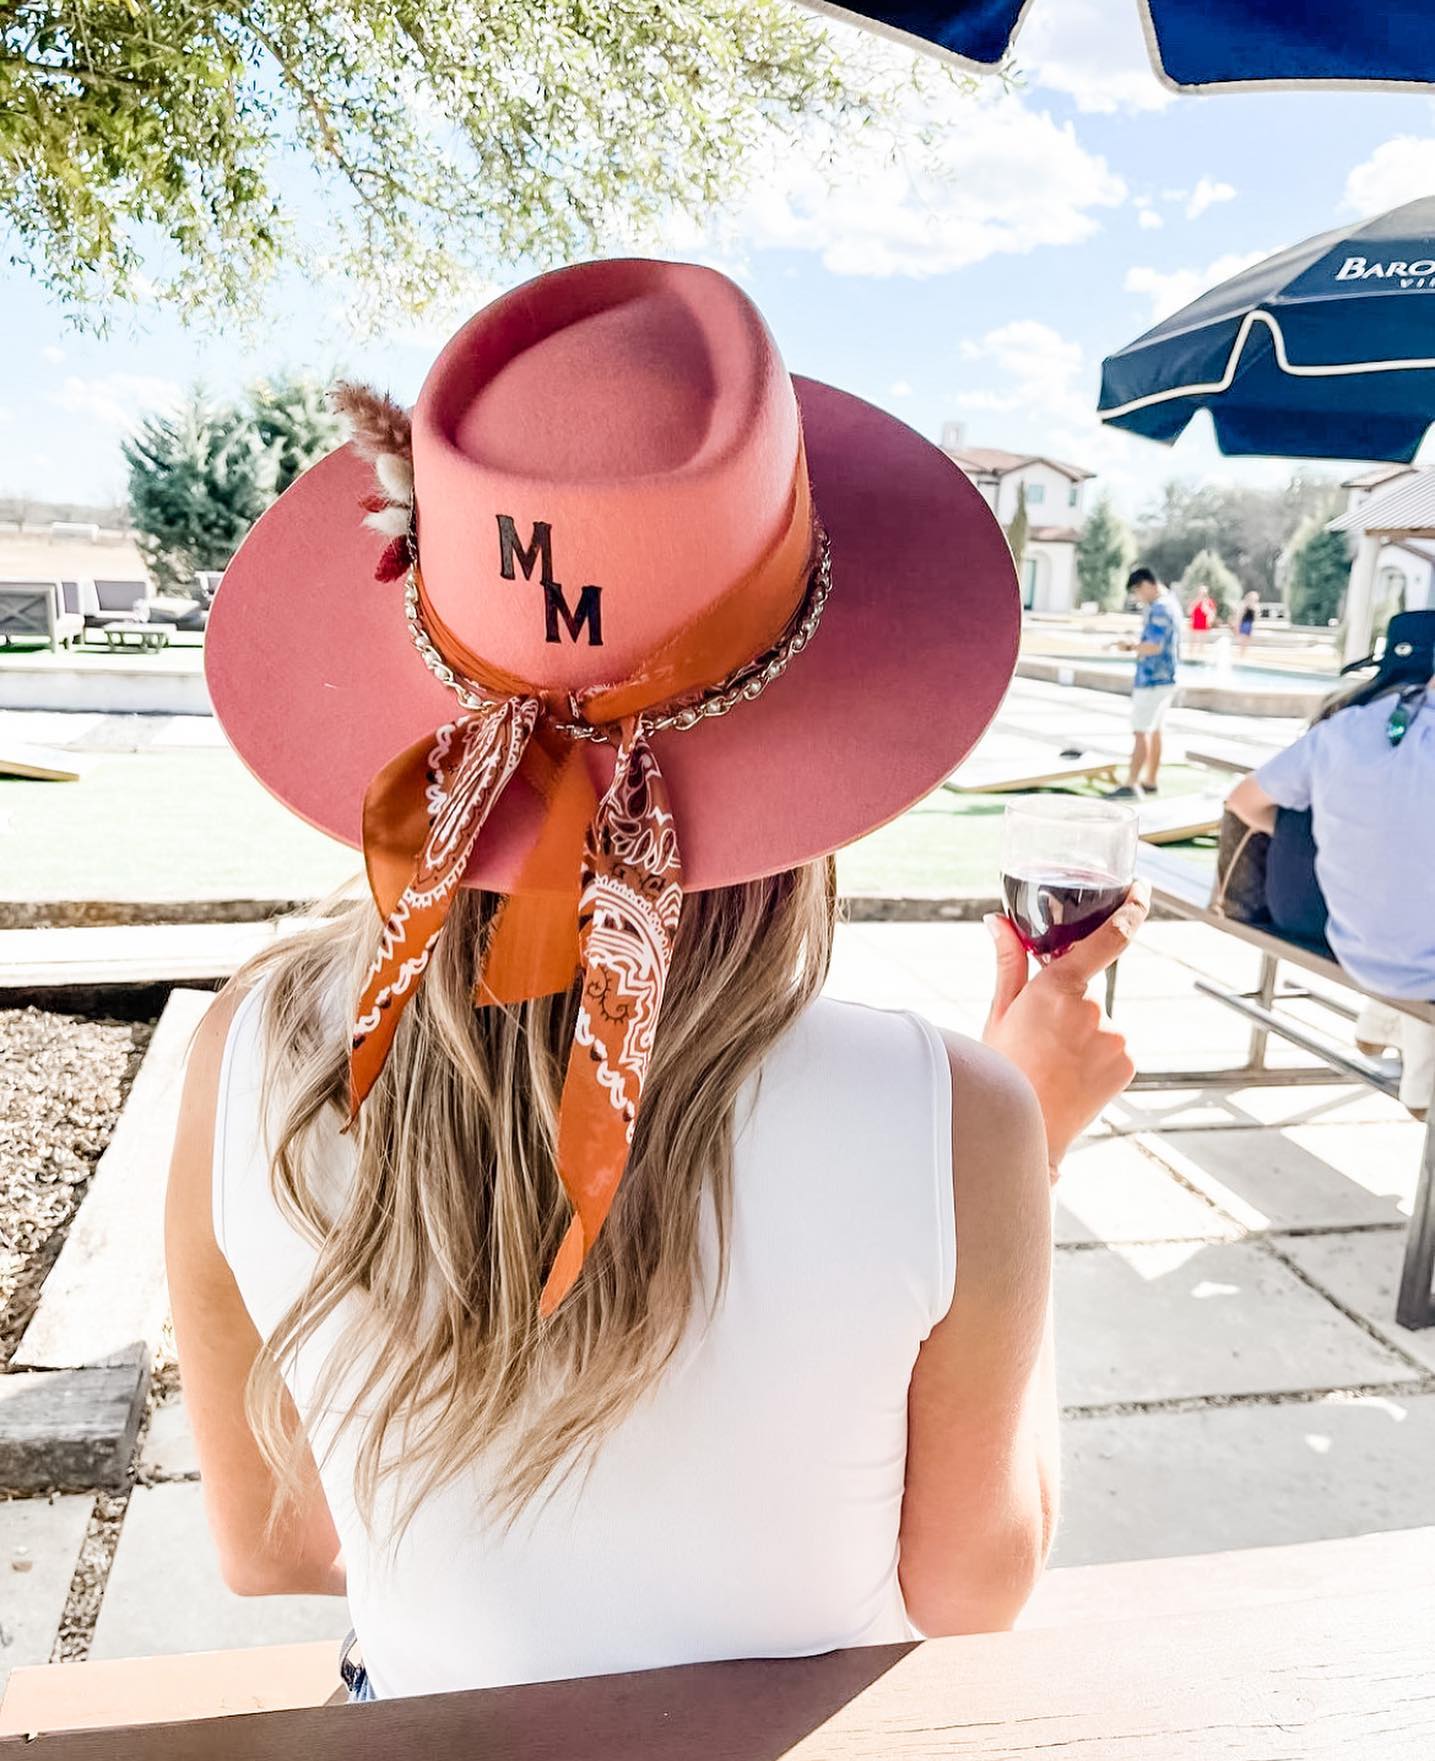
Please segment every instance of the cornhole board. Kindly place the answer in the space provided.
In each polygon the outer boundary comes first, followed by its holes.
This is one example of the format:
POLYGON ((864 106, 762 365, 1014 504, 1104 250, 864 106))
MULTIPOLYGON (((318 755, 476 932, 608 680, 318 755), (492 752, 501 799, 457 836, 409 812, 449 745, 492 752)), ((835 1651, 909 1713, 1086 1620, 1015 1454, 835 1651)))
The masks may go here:
POLYGON ((85 761, 66 751, 16 743, 0 745, 0 777, 15 777, 33 780, 54 781, 75 781, 80 779, 86 767, 85 761))
POLYGON ((1203 740, 1186 746, 1186 759, 1188 763, 1240 775, 1246 774, 1259 767, 1276 754, 1279 748, 1237 741, 1203 740))
POLYGON ((1055 755, 984 757, 980 754, 966 763, 941 786, 958 794, 1017 793, 1073 782, 1097 779, 1115 780, 1119 758, 1092 753, 1076 760, 1064 760, 1055 755))
POLYGON ((1138 809, 1139 836, 1142 841, 1155 845, 1178 843, 1219 830, 1225 802, 1219 797, 1185 796, 1165 799, 1148 799, 1140 803, 1138 809))

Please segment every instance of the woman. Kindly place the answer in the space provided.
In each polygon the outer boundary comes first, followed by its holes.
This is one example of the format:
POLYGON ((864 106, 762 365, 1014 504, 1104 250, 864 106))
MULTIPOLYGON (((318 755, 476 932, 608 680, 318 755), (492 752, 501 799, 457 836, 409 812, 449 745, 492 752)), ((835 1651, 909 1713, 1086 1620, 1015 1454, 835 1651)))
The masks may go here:
MULTIPOLYGON (((1274 835, 1291 815, 1309 814, 1314 846, 1314 876, 1326 912, 1325 937, 1338 960, 1362 986, 1385 998, 1435 1001, 1435 925, 1431 881, 1435 868, 1435 715, 1429 707, 1435 672, 1435 611, 1403 613, 1391 622, 1378 675, 1332 701, 1301 739, 1238 783, 1227 804, 1246 825, 1274 835)), ((1356 1041, 1369 1053, 1397 1045, 1402 1054, 1401 1100, 1418 1119, 1426 1119, 1435 1082, 1435 1028, 1399 1011, 1372 1002, 1357 1021, 1356 1041)), ((1270 862, 1281 858, 1281 896, 1269 899, 1278 929, 1301 910, 1282 904, 1312 891, 1299 886, 1299 860, 1275 838, 1270 862)))
POLYGON ((1243 659, 1253 636, 1260 601, 1258 593, 1251 591, 1244 595, 1240 605, 1237 622, 1238 654, 1243 659))
POLYGON ((168 1207, 171 1300, 211 1524, 232 1589, 346 1594, 364 1655, 350 1688, 360 1699, 838 1646, 1009 1625, 1040 1573, 1056 1512, 1055 1404, 1048 1311, 1051 1178, 1065 1147, 1131 1075, 1124 1048, 1083 992, 1145 915, 1140 898, 1034 981, 1011 926, 995 920, 1000 976, 985 1048, 896 1015, 821 1000, 835 916, 832 850, 899 812, 950 771, 994 714, 1013 667, 1019 612, 1009 553, 985 504, 934 446, 855 398, 787 376, 758 313, 732 283, 704 268, 627 261, 544 276, 480 313, 443 351, 410 418, 371 393, 346 397, 356 442, 303 477, 260 523, 227 574, 209 627, 209 687, 232 742, 262 781, 315 824, 363 845, 373 896, 256 962, 206 1019, 189 1072, 168 1207))

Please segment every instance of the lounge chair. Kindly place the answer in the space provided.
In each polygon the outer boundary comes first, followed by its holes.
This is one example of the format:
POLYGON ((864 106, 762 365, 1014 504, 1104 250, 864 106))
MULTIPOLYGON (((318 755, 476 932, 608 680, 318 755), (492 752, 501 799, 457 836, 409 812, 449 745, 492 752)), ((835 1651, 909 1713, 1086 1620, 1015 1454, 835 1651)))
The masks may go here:
POLYGON ((92 603, 84 605, 85 628, 103 628, 112 623, 127 622, 146 622, 149 618, 149 585, 145 579, 95 579, 88 584, 80 583, 82 602, 92 596, 92 603), (90 588, 88 596, 83 592, 86 585, 90 588))
POLYGON ((7 647, 14 641, 42 642, 53 651, 79 640, 85 627, 83 617, 64 608, 61 584, 58 580, 0 580, 0 645, 7 647))

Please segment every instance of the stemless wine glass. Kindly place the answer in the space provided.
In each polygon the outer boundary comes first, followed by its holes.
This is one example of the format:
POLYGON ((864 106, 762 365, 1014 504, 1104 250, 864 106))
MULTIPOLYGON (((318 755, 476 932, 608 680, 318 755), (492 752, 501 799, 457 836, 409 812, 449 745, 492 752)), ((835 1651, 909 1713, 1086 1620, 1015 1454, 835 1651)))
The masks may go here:
POLYGON ((1136 809, 1116 802, 1068 797, 1043 797, 1008 804, 1004 814, 1001 865, 1006 911, 1029 951, 1042 960, 1051 960, 1094 931, 1113 914, 1126 897, 1133 879, 1138 829, 1136 809))

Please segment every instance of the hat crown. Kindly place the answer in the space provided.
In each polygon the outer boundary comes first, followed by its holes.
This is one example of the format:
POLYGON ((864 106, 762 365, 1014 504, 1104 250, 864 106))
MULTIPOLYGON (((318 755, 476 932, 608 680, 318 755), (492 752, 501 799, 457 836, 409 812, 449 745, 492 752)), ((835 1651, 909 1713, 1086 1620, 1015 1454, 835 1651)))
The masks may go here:
POLYGON ((665 640, 723 598, 776 544, 790 518, 801 431, 793 385, 760 314, 738 287, 716 271, 691 265, 624 260, 581 265, 540 277, 478 313, 446 346, 424 384, 412 417, 418 545, 426 595, 441 622, 491 666, 543 688, 571 691, 628 677, 665 640))

